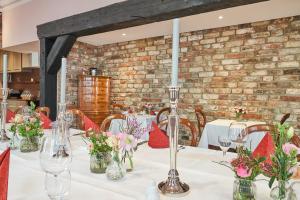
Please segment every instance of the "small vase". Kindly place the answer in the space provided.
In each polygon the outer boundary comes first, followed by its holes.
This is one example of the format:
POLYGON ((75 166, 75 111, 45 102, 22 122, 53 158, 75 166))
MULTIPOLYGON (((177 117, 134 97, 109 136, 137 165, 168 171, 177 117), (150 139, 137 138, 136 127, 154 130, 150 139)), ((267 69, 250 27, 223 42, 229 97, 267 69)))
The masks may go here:
POLYGON ((285 200, 289 199, 288 197, 289 189, 289 185, 288 181, 279 180, 277 186, 273 187, 270 193, 270 195, 271 199, 276 200, 285 200))
POLYGON ((110 180, 116 181, 121 179, 125 176, 126 172, 126 169, 124 165, 119 156, 119 153, 117 152, 113 152, 112 154, 112 158, 110 164, 107 166, 106 173, 107 178, 110 180))
POLYGON ((90 157, 90 171, 93 173, 105 173, 106 169, 109 164, 111 159, 111 155, 110 152, 100 152, 96 154, 92 154, 90 157))
POLYGON ((20 141, 20 151, 24 153, 29 152, 33 152, 38 151, 39 147, 39 137, 22 137, 20 141))
POLYGON ((126 154, 125 158, 123 160, 124 164, 126 168, 127 173, 128 172, 132 172, 134 168, 133 157, 133 155, 130 155, 126 154))
POLYGON ((18 148, 18 138, 16 134, 14 132, 11 137, 9 142, 9 146, 11 150, 14 150, 18 148))
POLYGON ((255 200, 256 198, 256 186, 253 180, 248 180, 236 178, 235 182, 234 180, 233 195, 233 200, 255 200))

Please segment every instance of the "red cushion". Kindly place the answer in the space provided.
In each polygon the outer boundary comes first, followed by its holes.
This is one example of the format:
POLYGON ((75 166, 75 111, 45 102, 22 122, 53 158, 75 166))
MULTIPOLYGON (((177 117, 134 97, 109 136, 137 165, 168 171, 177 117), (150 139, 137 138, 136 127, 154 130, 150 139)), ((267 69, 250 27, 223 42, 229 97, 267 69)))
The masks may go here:
POLYGON ((3 152, 0 156, 0 191, 0 200, 7 200, 8 183, 9 171, 10 152, 10 151, 9 147, 8 149, 3 152))
POLYGON ((6 122, 7 123, 8 123, 15 117, 15 113, 8 109, 7 108, 6 122))
POLYGON ((45 129, 51 129, 51 125, 52 121, 43 113, 41 112, 39 113, 40 115, 41 122, 43 122, 42 126, 44 130, 45 129))
POLYGON ((273 139, 270 133, 268 132, 267 132, 255 150, 254 149, 253 156, 256 157, 265 157, 266 159, 266 161, 264 162, 271 163, 271 155, 274 154, 274 149, 275 151, 273 139))
POLYGON ((90 119, 86 116, 84 116, 84 130, 86 131, 91 128, 92 130, 96 131, 100 131, 100 127, 90 119))
POLYGON ((152 131, 150 133, 148 144, 150 147, 155 148, 168 148, 169 146, 169 139, 167 135, 161 130, 159 128, 155 122, 152 122, 152 131))

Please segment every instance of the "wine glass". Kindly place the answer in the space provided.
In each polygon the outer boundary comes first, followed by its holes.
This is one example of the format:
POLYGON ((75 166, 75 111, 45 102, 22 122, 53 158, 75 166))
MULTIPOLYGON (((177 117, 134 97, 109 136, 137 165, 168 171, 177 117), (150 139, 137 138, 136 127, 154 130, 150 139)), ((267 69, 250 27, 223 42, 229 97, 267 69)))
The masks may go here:
POLYGON ((49 198, 54 200, 59 199, 64 199, 68 197, 70 191, 71 183, 71 174, 69 170, 65 170, 65 171, 58 175, 54 175, 50 173, 46 173, 45 176, 45 189, 49 198))
POLYGON ((231 141, 228 137, 224 136, 218 136, 218 141, 220 145, 220 147, 223 152, 223 156, 227 155, 226 154, 226 153, 230 147, 231 145, 231 141))
POLYGON ((237 148, 240 147, 245 146, 243 145, 247 142, 248 136, 246 131, 247 125, 245 123, 237 122, 232 122, 229 127, 228 134, 228 136, 232 143, 234 143, 237 148))
POLYGON ((41 167, 45 172, 57 175, 64 171, 64 170, 69 169, 72 159, 71 145, 69 139, 66 135, 66 133, 60 133, 62 132, 60 128, 56 127, 57 128, 52 129, 52 134, 45 135, 42 140, 42 143, 40 153, 40 163, 41 167))

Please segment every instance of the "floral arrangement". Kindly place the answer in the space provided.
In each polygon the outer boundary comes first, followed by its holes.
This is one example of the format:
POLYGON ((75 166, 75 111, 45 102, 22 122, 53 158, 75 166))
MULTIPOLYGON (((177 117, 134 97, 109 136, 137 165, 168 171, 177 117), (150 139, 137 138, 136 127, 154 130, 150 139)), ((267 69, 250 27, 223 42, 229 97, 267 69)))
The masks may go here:
POLYGON ((155 105, 148 103, 144 105, 143 105, 142 109, 146 114, 150 114, 151 112, 152 110, 153 112, 154 106, 155 105))
POLYGON ((246 112, 248 112, 246 108, 242 107, 234 107, 234 112, 236 116, 237 120, 238 119, 243 115, 248 113, 246 112))
POLYGON ((137 118, 134 116, 129 116, 131 117, 127 117, 125 125, 121 125, 121 132, 124 133, 131 135, 137 140, 139 140, 143 138, 144 135, 148 133, 150 129, 149 127, 145 128, 141 126, 142 124, 138 122, 137 118))
POLYGON ((10 121, 12 124, 12 125, 9 130, 15 134, 17 133, 19 136, 24 137, 30 138, 33 137, 40 137, 43 135, 43 131, 42 124, 39 114, 34 111, 35 110, 35 106, 33 102, 31 102, 30 107, 27 114, 26 115, 16 114, 16 116, 10 121))
POLYGON ((108 146, 108 139, 112 134, 108 132, 106 134, 105 132, 101 133, 97 133, 93 130, 90 127, 90 129, 86 131, 85 135, 83 136, 83 140, 87 143, 89 143, 89 153, 92 155, 96 155, 100 153, 109 152, 113 151, 112 150, 112 148, 109 144, 108 146))
MULTIPOLYGON (((277 123, 275 131, 271 134, 273 139, 275 147, 275 151, 271 158, 271 163, 262 163, 261 167, 265 176, 270 177, 269 184, 270 189, 276 179, 278 183, 278 194, 276 194, 280 199, 285 198, 286 194, 286 185, 289 180, 293 175, 294 171, 296 170, 297 160, 297 154, 300 154, 300 149, 294 145, 295 144, 290 143, 292 138, 294 135, 294 128, 286 124, 281 124, 277 123)), ((271 194, 272 196, 272 191, 271 194)))

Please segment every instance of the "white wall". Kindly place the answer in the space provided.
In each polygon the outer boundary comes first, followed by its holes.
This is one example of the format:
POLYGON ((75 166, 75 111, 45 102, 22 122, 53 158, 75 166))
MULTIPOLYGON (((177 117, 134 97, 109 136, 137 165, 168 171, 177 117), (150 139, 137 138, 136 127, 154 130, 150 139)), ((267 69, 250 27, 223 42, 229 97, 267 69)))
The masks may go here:
POLYGON ((9 8, 3 10, 3 24, 2 31, 3 29, 2 47, 4 48, 31 42, 38 40, 36 26, 40 24, 58 19, 80 13, 106 6, 115 3, 120 2, 125 0, 33 0, 25 3, 24 4, 9 8))

